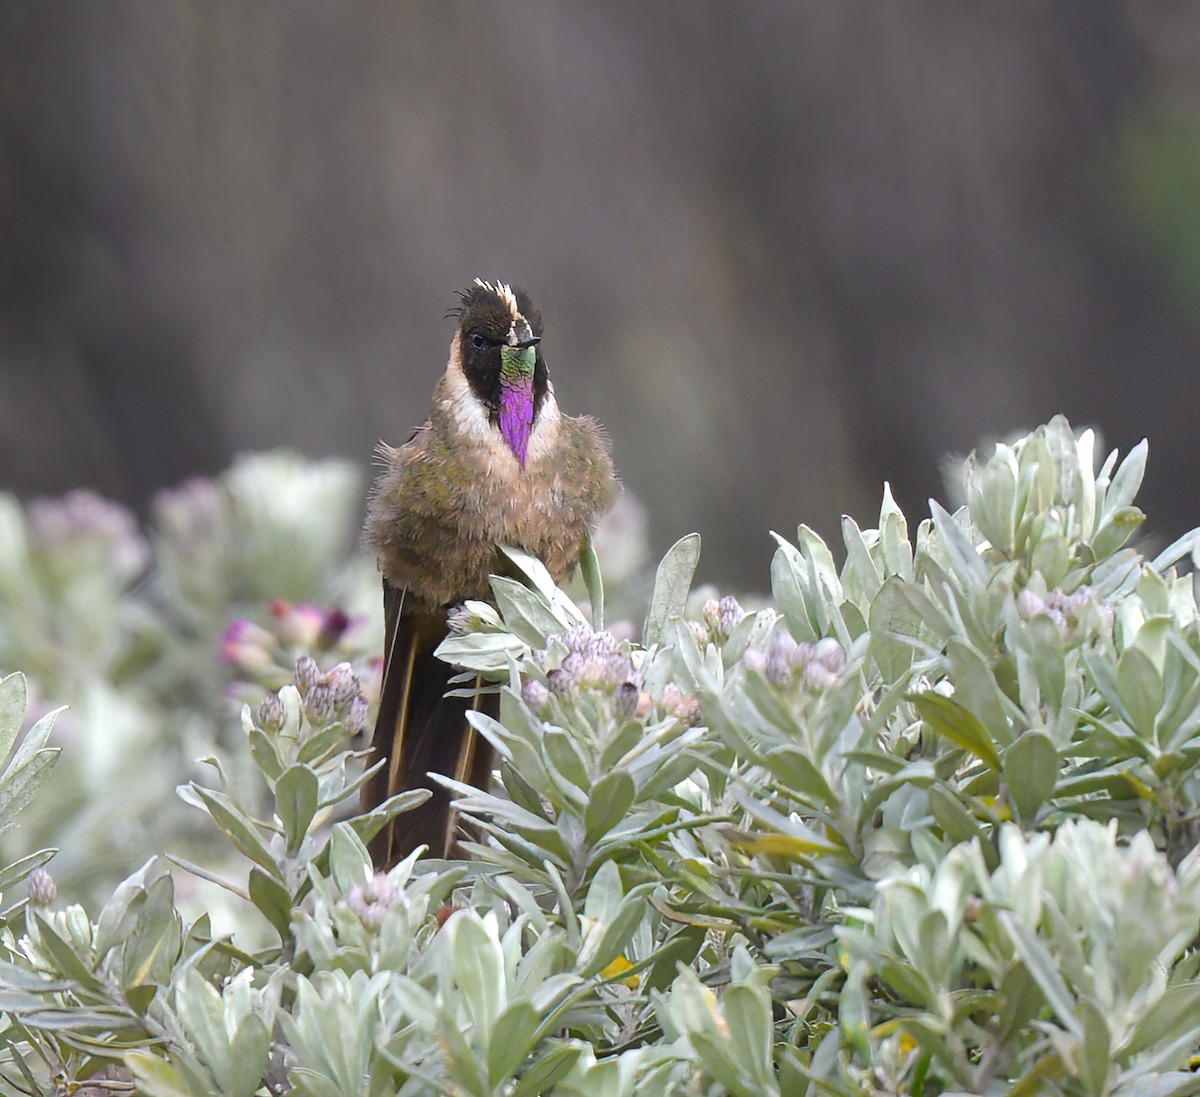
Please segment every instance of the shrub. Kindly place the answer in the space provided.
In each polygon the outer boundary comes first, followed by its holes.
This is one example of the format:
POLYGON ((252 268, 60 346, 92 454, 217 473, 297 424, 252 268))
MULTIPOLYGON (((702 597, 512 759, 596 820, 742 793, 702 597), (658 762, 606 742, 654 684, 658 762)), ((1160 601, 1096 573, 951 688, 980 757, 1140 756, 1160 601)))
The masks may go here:
MULTIPOLYGON (((526 582, 496 578, 494 606, 468 602, 442 654, 502 690, 501 720, 474 717, 500 757, 494 788, 451 785, 473 837, 460 863, 409 859, 385 875, 374 872, 364 844, 389 815, 415 805, 425 793, 407 793, 367 816, 351 815, 362 772, 363 672, 302 661, 291 683, 279 683, 279 632, 250 636, 269 657, 256 670, 273 691, 242 715, 245 769, 232 777, 218 757, 181 795, 228 842, 229 856, 189 867, 249 914, 233 937, 178 911, 175 870, 157 855, 119 886, 95 916, 54 899, 45 850, 14 862, 0 877, 7 887, 33 871, 28 898, 2 915, 3 1071, 14 1091, 59 1093, 88 1080, 165 1097, 283 1092, 329 1097, 345 1094, 1180 1094, 1200 1092, 1188 1062, 1200 1039, 1200 861, 1194 853, 1200 743, 1200 635, 1194 579, 1175 570, 1200 543, 1193 533, 1151 560, 1126 544, 1143 519, 1134 505, 1147 447, 1094 466, 1094 437, 1061 420, 963 463, 954 513, 935 503, 914 534, 886 490, 877 530, 843 519, 844 563, 807 526, 779 544, 771 570, 773 605, 748 612, 735 599, 688 596, 700 542, 684 537, 659 565, 641 646, 604 631, 594 567, 590 619, 529 557, 511 554, 526 582)), ((0 817, 10 824, 54 761, 48 716, 19 739, 26 687, 16 674, 0 686, 0 745, 15 753, 0 777, 0 817)))

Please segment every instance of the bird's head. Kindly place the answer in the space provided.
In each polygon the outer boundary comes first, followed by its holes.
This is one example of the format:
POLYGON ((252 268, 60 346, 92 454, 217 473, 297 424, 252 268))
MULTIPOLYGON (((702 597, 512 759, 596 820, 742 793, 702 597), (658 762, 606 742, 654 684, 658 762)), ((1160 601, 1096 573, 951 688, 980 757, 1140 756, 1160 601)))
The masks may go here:
POLYGON ((527 293, 498 281, 488 282, 478 279, 459 295, 461 303, 449 313, 458 318, 457 346, 463 372, 476 398, 480 400, 522 467, 525 463, 530 434, 548 388, 548 374, 541 352, 542 318, 527 293))

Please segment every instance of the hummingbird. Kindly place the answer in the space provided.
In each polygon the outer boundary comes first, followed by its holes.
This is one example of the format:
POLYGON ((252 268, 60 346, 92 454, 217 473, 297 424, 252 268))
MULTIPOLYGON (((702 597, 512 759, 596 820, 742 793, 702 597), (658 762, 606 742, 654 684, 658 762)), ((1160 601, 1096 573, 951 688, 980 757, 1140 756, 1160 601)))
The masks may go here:
POLYGON ((385 762, 362 790, 362 810, 369 811, 397 793, 420 787, 432 788, 433 796, 417 808, 393 818, 371 845, 377 865, 387 869, 424 843, 432 856, 449 857, 455 845, 455 820, 448 793, 427 777, 432 772, 485 788, 493 767, 493 750, 470 726, 465 715, 471 707, 498 715, 498 696, 444 696, 456 669, 433 655, 448 631, 448 613, 466 600, 490 598, 489 576, 506 570, 498 545, 513 546, 539 558, 557 582, 570 577, 596 521, 612 506, 619 491, 607 438, 596 419, 566 416, 559 409, 542 350, 543 319, 526 292, 502 282, 477 280, 458 294, 461 303, 446 314, 458 320, 445 371, 436 386, 427 420, 402 447, 380 443, 376 453, 382 469, 368 497, 365 539, 377 552, 383 583, 385 618, 385 660, 380 705, 372 742, 375 758, 385 762))

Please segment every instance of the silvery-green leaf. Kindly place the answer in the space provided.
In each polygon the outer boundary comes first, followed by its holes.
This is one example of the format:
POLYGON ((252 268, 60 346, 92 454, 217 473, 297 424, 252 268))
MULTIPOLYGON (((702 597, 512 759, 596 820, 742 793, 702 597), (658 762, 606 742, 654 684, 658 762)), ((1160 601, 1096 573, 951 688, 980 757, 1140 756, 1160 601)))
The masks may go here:
POLYGON ((604 596, 602 571, 594 548, 593 539, 589 534, 585 539, 580 553, 579 570, 588 593, 592 612, 592 627, 597 631, 604 629, 604 596))
POLYGON ((560 1043, 533 1061, 523 1073, 511 1097, 539 1097, 553 1091, 553 1086, 567 1075, 575 1065, 584 1047, 577 1043, 560 1043))
POLYGON ((248 894, 252 903, 280 935, 286 941, 289 932, 292 910, 291 899, 287 890, 276 878, 265 873, 256 866, 251 868, 248 881, 248 894))
POLYGON ((1163 682, 1158 670, 1152 661, 1137 647, 1130 647, 1121 654, 1117 668, 1117 688, 1132 727, 1146 742, 1154 742, 1155 721, 1163 702, 1163 682))
POLYGON ((59 850, 53 849, 43 849, 25 856, 0 869, 0 893, 26 877, 35 869, 40 867, 50 861, 59 850))
POLYGON ((527 644, 516 636, 506 633, 474 633, 462 636, 449 634, 435 650, 436 657, 456 666, 497 676, 504 675, 512 659, 522 660, 527 654, 529 649, 527 644))
POLYGON ((727 988, 722 1000, 722 1012, 728 1031, 731 1056, 741 1075, 746 1078, 755 1093, 768 1094, 778 1092, 772 1057, 773 1033, 770 996, 765 989, 755 986, 739 985, 727 988))
POLYGON ((372 875, 373 867, 370 855, 363 841, 348 822, 338 822, 331 831, 329 845, 329 871, 342 894, 348 894, 354 887, 365 883, 372 875))
POLYGON ((597 782, 590 791, 584 819, 587 843, 594 845, 624 819, 633 803, 636 791, 634 782, 627 772, 618 770, 608 773, 597 782))
POLYGON ((497 606, 502 614, 506 628, 534 649, 544 649, 546 637, 563 632, 569 625, 556 616, 551 605, 544 596, 515 580, 500 576, 491 576, 490 583, 497 606))
POLYGON ((560 631, 564 631, 576 624, 585 623, 585 618, 571 600, 555 583, 542 561, 535 556, 510 546, 500 545, 498 549, 505 554, 530 581, 533 588, 542 595, 562 624, 560 631))
POLYGON ((978 717, 995 743, 1004 744, 1012 742, 1012 731, 1006 709, 1006 699, 999 688, 987 660, 975 648, 955 637, 948 642, 946 650, 950 663, 950 677, 954 685, 956 700, 978 717))
POLYGON ((1120 465, 1105 494, 1101 523, 1111 520, 1119 511, 1130 506, 1135 498, 1143 480, 1148 453, 1148 442, 1144 439, 1132 448, 1120 465))
POLYGON ((489 1037, 487 1057, 488 1079, 490 1086, 497 1087, 509 1080, 531 1053, 541 1018, 538 1012, 528 1000, 519 1000, 511 1003, 499 1017, 489 1037))
POLYGON ((57 718, 67 707, 62 706, 43 715, 25 734, 19 746, 6 767, 2 779, 7 779, 29 764, 35 757, 42 756, 50 752, 57 756, 59 748, 45 748, 57 718))
POLYGON ((1079 1075, 1087 1093, 1105 1093, 1114 1066, 1109 1025, 1102 1011, 1089 999, 1084 997, 1077 1000, 1076 1008, 1083 1030, 1083 1035, 1079 1058, 1079 1075))
POLYGON ((907 522, 903 513, 894 500, 889 483, 885 481, 879 521, 880 543, 884 566, 884 574, 888 576, 895 575, 907 580, 913 579, 913 550, 909 538, 907 522))
POLYGON ((490 1039, 498 1019, 507 1006, 507 991, 502 950, 494 926, 471 911, 462 911, 452 917, 443 930, 446 935, 457 988, 461 991, 478 1039, 485 1044, 490 1039))
POLYGON ((256 827, 237 804, 224 794, 192 783, 189 787, 201 801, 212 818, 240 852, 272 874, 278 875, 279 870, 274 858, 263 841, 256 827))
POLYGON ((994 744, 987 730, 975 715, 953 699, 932 691, 926 691, 911 697, 921 717, 931 729, 985 762, 994 771, 1000 771, 1001 763, 994 744))
POLYGON ((1075 1011, 1074 1000, 1049 951, 1035 933, 1007 911, 1001 911, 997 916, 1007 931, 1026 969, 1042 991, 1059 1020, 1076 1038, 1083 1038, 1082 1025, 1075 1011))
POLYGON ((692 533, 682 538, 670 548, 658 566, 650 607, 643 631, 645 645, 651 646, 659 642, 669 621, 674 617, 682 617, 700 553, 701 542, 699 534, 692 533))
POLYGON ((893 683, 906 675, 915 657, 917 646, 931 636, 903 591, 904 581, 892 575, 882 585, 871 604, 869 616, 870 650, 885 683, 893 683))
POLYGON ((1110 515, 1099 529, 1093 541, 1093 549, 1098 560, 1102 560, 1117 552, 1145 521, 1146 515, 1137 507, 1124 507, 1110 515))
POLYGON ((27 687, 24 675, 18 672, 0 679, 0 760, 6 759, 22 727, 27 703, 27 687))
POLYGON ((306 835, 318 805, 318 781, 315 773, 307 765, 298 764, 287 767, 275 785, 276 810, 284 829, 289 856, 295 854, 306 835))
POLYGON ((987 566, 955 517, 950 514, 935 500, 929 500, 933 523, 953 569, 963 584, 970 586, 982 586, 987 580, 987 566))
POLYGON ((1003 777, 1022 821, 1033 822, 1042 806, 1053 794, 1059 771, 1058 753, 1051 739, 1041 731, 1028 730, 1005 750, 1003 760, 1003 777))
POLYGON ((844 543, 847 551, 846 570, 854 573, 868 601, 874 598, 883 582, 883 578, 860 529, 856 522, 848 516, 843 515, 841 524, 844 543))

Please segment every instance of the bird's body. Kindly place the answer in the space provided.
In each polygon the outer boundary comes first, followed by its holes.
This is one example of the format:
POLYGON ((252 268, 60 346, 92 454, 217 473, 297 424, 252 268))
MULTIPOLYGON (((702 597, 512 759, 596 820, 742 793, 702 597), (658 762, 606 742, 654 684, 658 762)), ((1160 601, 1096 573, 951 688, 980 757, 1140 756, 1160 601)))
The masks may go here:
POLYGON ((372 491, 366 525, 367 541, 376 549, 384 582, 386 635, 384 684, 373 746, 388 762, 363 789, 363 808, 375 807, 389 796, 413 787, 434 787, 434 796, 426 804, 393 820, 372 848, 378 862, 390 865, 424 842, 434 855, 447 855, 453 844, 453 820, 446 793, 427 779, 429 771, 484 785, 491 770, 491 749, 470 730, 465 717, 472 699, 443 696, 454 669, 432 656, 447 631, 447 611, 464 600, 490 597, 489 576, 503 568, 497 545, 512 545, 539 557, 556 580, 563 581, 572 573, 594 521, 610 507, 618 491, 606 440, 596 420, 560 413, 540 350, 541 319, 526 295, 503 284, 477 282, 463 294, 447 369, 435 390, 429 418, 404 446, 378 448, 383 470, 372 491))

